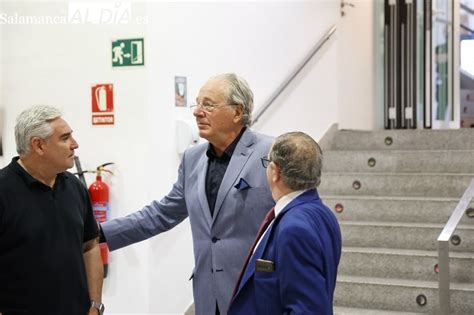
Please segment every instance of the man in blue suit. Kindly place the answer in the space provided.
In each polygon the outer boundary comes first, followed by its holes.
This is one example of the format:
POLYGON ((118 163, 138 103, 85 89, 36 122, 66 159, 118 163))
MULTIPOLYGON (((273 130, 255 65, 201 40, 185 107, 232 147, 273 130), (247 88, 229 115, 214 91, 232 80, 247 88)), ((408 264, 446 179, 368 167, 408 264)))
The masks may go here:
POLYGON ((222 74, 208 80, 200 90, 194 112, 200 136, 209 142, 188 149, 183 155, 178 174, 178 178, 171 191, 160 201, 156 200, 142 209, 123 218, 119 218, 102 224, 102 235, 106 240, 111 251, 146 239, 171 229, 189 216, 193 239, 195 264, 193 275, 193 289, 196 315, 225 314, 230 302, 232 291, 249 248, 266 213, 274 204, 266 179, 265 171, 261 165, 260 157, 267 154, 272 142, 271 138, 254 132, 249 129, 253 104, 253 94, 245 80, 234 74, 222 74))
POLYGON ((341 235, 338 223, 332 212, 322 202, 316 189, 320 182, 322 163, 322 153, 317 143, 309 136, 300 132, 293 132, 279 136, 275 141, 267 158, 262 158, 262 162, 267 168, 267 177, 276 205, 268 214, 259 234, 252 247, 236 287, 228 315, 316 314, 321 315, 333 314, 333 297, 336 281, 337 269, 341 254, 341 235))

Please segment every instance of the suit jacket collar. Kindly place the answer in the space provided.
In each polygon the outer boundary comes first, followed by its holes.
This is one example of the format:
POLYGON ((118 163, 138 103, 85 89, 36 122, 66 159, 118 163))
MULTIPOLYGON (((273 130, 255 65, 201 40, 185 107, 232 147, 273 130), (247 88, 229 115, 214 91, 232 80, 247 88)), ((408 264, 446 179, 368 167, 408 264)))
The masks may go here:
POLYGON ((289 203, 280 213, 275 219, 269 228, 264 235, 260 243, 256 249, 254 253, 250 259, 243 276, 238 289, 235 296, 237 296, 242 288, 248 281, 255 272, 255 264, 257 259, 262 258, 269 240, 270 240, 273 233, 274 228, 285 214, 291 209, 301 204, 313 201, 319 200, 319 195, 316 189, 310 189, 300 195, 289 203))
POLYGON ((209 229, 210 230, 212 222, 212 217, 210 211, 209 204, 207 198, 205 187, 206 183, 206 177, 208 165, 208 159, 205 153, 201 155, 201 156, 196 164, 196 168, 199 170, 197 179, 198 183, 198 192, 197 192, 200 205, 203 212, 203 215, 205 219, 209 229))
POLYGON ((319 199, 319 195, 317 190, 315 189, 309 189, 298 196, 294 199, 287 205, 283 208, 278 217, 276 217, 275 221, 279 221, 283 215, 287 212, 292 208, 301 204, 309 202, 313 200, 317 200, 319 199))

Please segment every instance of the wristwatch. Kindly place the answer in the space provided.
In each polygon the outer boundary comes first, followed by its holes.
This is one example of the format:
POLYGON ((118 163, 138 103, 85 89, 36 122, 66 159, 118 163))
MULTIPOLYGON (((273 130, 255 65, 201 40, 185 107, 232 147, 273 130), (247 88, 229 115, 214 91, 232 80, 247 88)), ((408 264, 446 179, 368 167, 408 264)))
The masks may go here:
POLYGON ((99 314, 99 315, 103 315, 105 310, 105 307, 103 303, 99 303, 93 300, 91 300, 91 307, 96 308, 98 310, 99 314))

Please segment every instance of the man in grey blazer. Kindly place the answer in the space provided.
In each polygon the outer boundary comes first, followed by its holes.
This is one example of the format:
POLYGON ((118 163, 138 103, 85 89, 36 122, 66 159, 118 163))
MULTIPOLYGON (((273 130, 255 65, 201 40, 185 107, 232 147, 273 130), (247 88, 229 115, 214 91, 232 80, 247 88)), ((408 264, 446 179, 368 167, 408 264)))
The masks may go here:
POLYGON ((172 228, 189 216, 193 239, 195 264, 193 275, 193 288, 196 314, 201 315, 226 314, 233 290, 249 248, 265 215, 274 204, 266 179, 266 174, 260 159, 268 154, 272 141, 270 137, 253 132, 249 128, 253 106, 253 94, 246 81, 235 74, 221 74, 208 80, 200 90, 194 110, 200 136, 210 143, 201 144, 185 151, 179 169, 178 178, 171 191, 160 201, 156 200, 139 211, 122 218, 115 219, 102 224, 102 231, 111 251, 149 238, 172 228))

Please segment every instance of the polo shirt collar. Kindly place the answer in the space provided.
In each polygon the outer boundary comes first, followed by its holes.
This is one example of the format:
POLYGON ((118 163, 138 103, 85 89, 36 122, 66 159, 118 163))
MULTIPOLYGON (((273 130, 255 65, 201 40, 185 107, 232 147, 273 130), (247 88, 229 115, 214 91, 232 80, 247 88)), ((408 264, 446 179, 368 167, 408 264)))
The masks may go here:
MULTIPOLYGON (((30 186, 34 184, 35 183, 39 183, 42 185, 46 185, 41 182, 33 177, 18 163, 19 157, 20 156, 17 156, 12 159, 12 161, 10 165, 12 170, 23 179, 28 186, 30 186)), ((69 175, 65 172, 57 174, 56 182, 59 179, 67 179, 69 175)))

